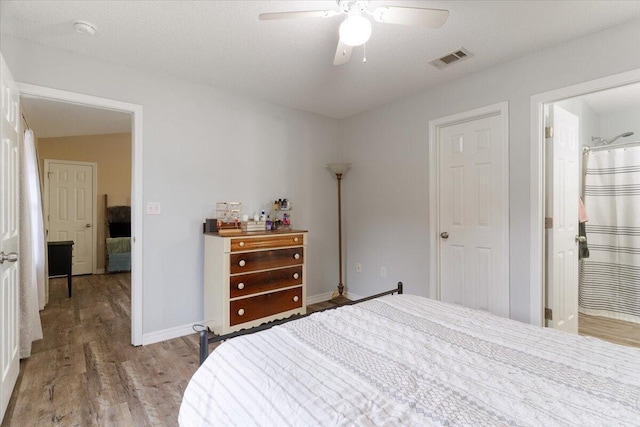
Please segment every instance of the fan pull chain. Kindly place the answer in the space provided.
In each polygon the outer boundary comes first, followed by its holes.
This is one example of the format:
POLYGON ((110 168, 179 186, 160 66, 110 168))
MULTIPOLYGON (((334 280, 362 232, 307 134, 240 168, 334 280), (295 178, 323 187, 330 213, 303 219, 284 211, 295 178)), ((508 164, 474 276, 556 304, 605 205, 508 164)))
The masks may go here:
POLYGON ((363 46, 363 61, 361 62, 365 63, 367 62, 366 55, 366 42, 363 46))

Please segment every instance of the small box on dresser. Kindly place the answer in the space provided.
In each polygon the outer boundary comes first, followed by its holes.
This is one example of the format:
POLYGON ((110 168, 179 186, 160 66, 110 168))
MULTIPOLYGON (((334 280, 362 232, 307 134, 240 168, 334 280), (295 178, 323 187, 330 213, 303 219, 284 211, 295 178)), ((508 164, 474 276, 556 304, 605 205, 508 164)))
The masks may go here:
POLYGON ((307 232, 302 230, 246 232, 229 236, 210 233, 205 234, 204 277, 204 323, 217 334, 223 334, 255 326, 270 321, 306 312, 306 254, 307 232))

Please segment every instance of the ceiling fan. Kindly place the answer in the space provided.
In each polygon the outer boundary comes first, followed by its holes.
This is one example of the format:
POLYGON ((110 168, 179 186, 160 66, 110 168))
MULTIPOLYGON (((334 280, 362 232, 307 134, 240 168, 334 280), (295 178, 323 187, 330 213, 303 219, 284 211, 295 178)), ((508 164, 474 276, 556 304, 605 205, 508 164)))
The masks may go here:
POLYGON ((299 18, 333 17, 339 15, 347 15, 339 28, 339 39, 333 65, 340 65, 349 61, 353 47, 362 45, 369 39, 372 30, 371 21, 364 15, 368 15, 378 22, 385 23, 420 26, 431 28, 439 28, 445 23, 449 14, 448 10, 389 6, 378 7, 371 12, 368 8, 369 0, 336 0, 340 10, 324 10, 264 13, 259 15, 260 20, 294 19, 299 18))

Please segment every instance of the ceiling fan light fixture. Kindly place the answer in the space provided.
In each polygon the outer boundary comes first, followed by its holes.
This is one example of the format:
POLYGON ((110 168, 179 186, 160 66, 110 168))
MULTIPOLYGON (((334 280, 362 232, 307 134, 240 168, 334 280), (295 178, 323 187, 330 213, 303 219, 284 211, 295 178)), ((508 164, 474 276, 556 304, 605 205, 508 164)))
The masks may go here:
POLYGON ((360 14, 354 14, 348 16, 339 27, 339 34, 340 40, 345 44, 349 46, 359 46, 367 42, 371 36, 372 28, 371 22, 360 14))

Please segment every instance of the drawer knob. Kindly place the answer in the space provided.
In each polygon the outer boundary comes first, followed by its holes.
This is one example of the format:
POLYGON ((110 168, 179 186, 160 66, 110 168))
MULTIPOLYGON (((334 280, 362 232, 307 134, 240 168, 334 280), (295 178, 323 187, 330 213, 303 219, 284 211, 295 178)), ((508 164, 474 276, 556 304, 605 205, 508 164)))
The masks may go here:
POLYGON ((299 258, 300 260, 300 255, 299 253, 295 253, 294 255, 294 259, 298 260, 299 258))
POLYGON ((245 312, 245 310, 241 308, 242 309, 239 309, 237 313, 238 313, 239 316, 243 316, 245 312))
POLYGON ((300 301, 299 300, 299 298, 297 295, 293 297, 293 301, 296 302, 300 301))
POLYGON ((242 241, 238 243, 240 244, 239 245, 240 247, 244 247, 245 245, 246 244, 242 241))
POLYGON ((299 275, 297 272, 293 274, 293 278, 296 279, 300 278, 299 277, 299 275))
POLYGON ((240 267, 244 267, 246 265, 246 261, 244 260, 240 260, 238 264, 240 267))
POLYGON ((296 242, 300 241, 299 240, 299 238, 298 237, 294 237, 293 241, 296 242))
POLYGON ((237 288, 241 290, 244 289, 245 286, 244 283, 239 283, 237 286, 237 288))

